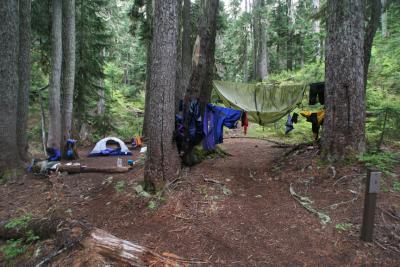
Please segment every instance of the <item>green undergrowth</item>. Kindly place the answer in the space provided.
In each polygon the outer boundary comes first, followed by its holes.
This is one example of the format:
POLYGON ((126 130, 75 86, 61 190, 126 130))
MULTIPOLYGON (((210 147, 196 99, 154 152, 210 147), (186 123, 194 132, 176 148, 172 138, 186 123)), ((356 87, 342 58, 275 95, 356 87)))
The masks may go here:
POLYGON ((24 237, 23 238, 7 240, 5 244, 0 247, 0 251, 4 254, 5 261, 10 264, 10 263, 14 258, 27 252, 28 247, 41 238, 33 232, 35 231, 28 228, 29 223, 32 219, 32 215, 29 213, 19 217, 13 218, 4 226, 7 229, 14 229, 20 231, 24 233, 24 237))
POLYGON ((396 152, 378 151, 374 151, 376 152, 368 152, 360 156, 359 159, 362 162, 368 167, 372 168, 376 168, 381 171, 387 174, 392 173, 397 165, 400 164, 400 153, 396 152))

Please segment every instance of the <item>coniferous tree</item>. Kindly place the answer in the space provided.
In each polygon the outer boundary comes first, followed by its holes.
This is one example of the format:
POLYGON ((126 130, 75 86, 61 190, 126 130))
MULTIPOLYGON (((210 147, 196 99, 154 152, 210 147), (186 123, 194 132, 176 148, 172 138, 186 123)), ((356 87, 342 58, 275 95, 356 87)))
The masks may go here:
POLYGON ((104 62, 105 58, 100 56, 104 48, 108 47, 110 37, 106 27, 106 20, 101 15, 108 6, 108 1, 102 0, 78 0, 76 3, 76 63, 75 88, 75 117, 77 120, 77 127, 82 137, 86 136, 85 129, 86 124, 90 119, 89 110, 98 98, 97 92, 99 87, 99 80, 104 79, 104 62))
POLYGON ((356 154, 365 151, 365 114, 366 108, 365 103, 364 78, 364 8, 362 0, 342 0, 338 1, 330 0, 327 3, 327 11, 329 15, 327 19, 326 60, 325 74, 326 90, 325 104, 326 110, 324 125, 323 147, 325 155, 330 159, 335 160, 341 160, 345 157, 354 153, 356 154))
POLYGON ((0 146, 2 149, 0 155, 0 165, 1 177, 4 173, 2 171, 19 166, 20 160, 17 139, 17 114, 18 92, 19 83, 18 78, 18 54, 19 48, 18 5, 18 1, 14 0, 10 1, 0 1, 0 17, 4 20, 0 24, 0 91, 1 95, 0 100, 0 146))
POLYGON ((31 68, 31 0, 19 0, 19 49, 18 72, 19 84, 17 108, 18 108, 17 115, 17 141, 19 153, 22 160, 27 161, 28 159, 27 127, 29 103, 29 95, 31 75, 30 76, 31 68))
POLYGON ((62 60, 62 0, 52 0, 52 29, 51 33, 52 37, 51 64, 51 70, 49 92, 49 131, 48 136, 47 147, 53 148, 60 149, 61 141, 61 111, 60 107, 61 101, 61 82, 62 60))
POLYGON ((75 18, 75 0, 63 0, 63 60, 62 83, 63 94, 62 113, 62 132, 63 132, 61 148, 63 148, 63 145, 67 139, 71 138, 72 121, 73 109, 73 98, 75 82, 75 67, 76 43, 75 18))
POLYGON ((179 25, 178 24, 178 0, 167 0, 165 1, 156 1, 154 8, 153 38, 151 45, 151 56, 149 78, 149 89, 147 95, 148 99, 147 103, 148 107, 149 124, 147 129, 148 143, 148 150, 145 165, 145 175, 146 189, 152 191, 158 190, 162 188, 166 181, 173 177, 176 173, 179 167, 179 162, 176 147, 173 141, 173 134, 175 122, 175 103, 176 73, 178 34, 179 25))

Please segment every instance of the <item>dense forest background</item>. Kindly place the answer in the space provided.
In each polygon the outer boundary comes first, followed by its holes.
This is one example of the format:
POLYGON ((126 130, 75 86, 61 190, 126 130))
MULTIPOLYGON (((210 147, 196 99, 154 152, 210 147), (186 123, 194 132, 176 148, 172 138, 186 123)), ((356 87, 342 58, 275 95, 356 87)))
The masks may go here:
MULTIPOLYGON (((74 122, 73 133, 83 141, 93 142, 106 135, 114 134, 126 139, 141 133, 142 127, 146 78, 146 44, 150 30, 146 23, 144 5, 143 1, 137 1, 132 5, 132 1, 112 0, 95 0, 83 1, 77 0, 76 5, 76 78, 74 96, 74 122)), ((257 33, 254 29, 254 14, 261 16, 266 28, 266 45, 268 57, 267 74, 264 78, 275 81, 292 80, 303 83, 324 81, 324 47, 326 10, 324 1, 266 1, 263 7, 257 8, 252 1, 232 1, 221 2, 217 28, 215 71, 215 79, 245 82, 256 80, 256 65, 257 33)), ((400 26, 398 19, 400 11, 400 5, 394 2, 387 10, 374 40, 368 77, 367 94, 368 110, 376 113, 378 117, 369 119, 367 125, 367 133, 369 144, 375 144, 395 140, 399 119, 399 89, 396 79, 400 72, 399 56, 400 26)), ((48 118, 48 90, 41 90, 49 82, 51 43, 51 1, 32 1, 32 73, 30 99, 29 140, 32 149, 38 151, 42 150, 41 141, 40 105, 43 104, 44 116, 48 118)), ((254 125, 250 128, 250 136, 259 136, 280 138, 284 137, 284 119, 268 128, 254 125)), ((304 122, 300 124, 290 136, 285 137, 288 142, 311 140, 309 125, 304 122)), ((191 4, 190 15, 190 47, 194 46, 200 1, 195 1, 191 4)))

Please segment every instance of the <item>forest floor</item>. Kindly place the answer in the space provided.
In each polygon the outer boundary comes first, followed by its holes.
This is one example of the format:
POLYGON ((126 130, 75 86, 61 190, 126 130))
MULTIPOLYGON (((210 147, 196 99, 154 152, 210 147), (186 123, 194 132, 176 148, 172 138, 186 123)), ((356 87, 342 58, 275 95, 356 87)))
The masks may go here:
MULTIPOLYGON (((160 253, 169 252, 207 266, 400 266, 399 217, 400 193, 388 190, 379 194, 376 217, 375 242, 366 243, 359 240, 362 217, 366 169, 357 162, 342 166, 329 166, 317 160, 318 148, 306 147, 292 151, 292 147, 280 146, 264 140, 237 138, 226 138, 222 147, 230 156, 207 159, 194 167, 182 169, 182 176, 171 185, 163 197, 148 198, 139 196, 137 187, 143 178, 143 166, 137 166, 128 173, 115 175, 90 173, 70 175, 58 174, 45 179, 27 175, 23 183, 0 185, 0 221, 30 213, 35 217, 43 216, 51 212, 55 212, 66 218, 83 220, 120 238, 135 241, 160 253), (318 216, 305 209, 290 193, 290 186, 298 195, 310 197, 312 207, 329 217, 332 221, 324 224, 318 216)), ((92 166, 116 166, 116 157, 83 158, 79 162, 92 166)), ((38 254, 34 252, 40 246, 48 245, 52 240, 36 242, 31 254, 38 254)), ((123 159, 138 159, 139 153, 136 149, 131 156, 123 159)), ((399 168, 396 177, 387 177, 384 179, 399 179, 399 168)))

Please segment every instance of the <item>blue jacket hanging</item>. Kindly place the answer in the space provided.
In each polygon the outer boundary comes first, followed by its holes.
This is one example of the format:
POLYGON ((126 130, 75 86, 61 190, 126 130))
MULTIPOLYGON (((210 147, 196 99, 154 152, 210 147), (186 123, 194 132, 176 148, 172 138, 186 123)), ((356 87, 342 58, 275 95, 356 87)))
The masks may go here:
POLYGON ((203 131, 204 135, 203 144, 203 148, 206 150, 211 150, 215 149, 215 145, 223 142, 223 125, 231 129, 236 128, 238 120, 241 120, 242 111, 213 105, 211 104, 207 104, 205 111, 203 122, 203 131))

